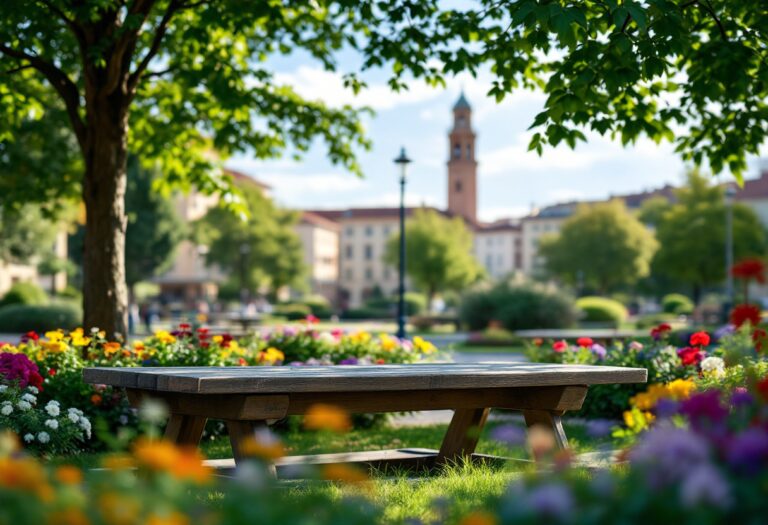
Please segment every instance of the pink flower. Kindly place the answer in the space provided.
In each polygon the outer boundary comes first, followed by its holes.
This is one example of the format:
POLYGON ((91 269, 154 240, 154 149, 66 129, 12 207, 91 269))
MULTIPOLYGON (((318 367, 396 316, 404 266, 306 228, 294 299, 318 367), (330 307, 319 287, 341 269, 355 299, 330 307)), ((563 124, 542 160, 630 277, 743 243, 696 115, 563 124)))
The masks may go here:
POLYGON ((708 346, 710 343, 710 337, 708 333, 704 331, 700 331, 691 335, 690 342, 690 346, 708 346))
POLYGON ((43 381, 42 377, 36 364, 31 361, 26 355, 20 354, 2 353, 0 356, 0 376, 8 381, 18 381, 19 387, 24 388, 30 385, 35 387, 41 389, 43 381))
POLYGON ((568 349, 568 345, 566 341, 565 340, 561 340, 554 343, 553 343, 552 347, 555 352, 560 353, 564 352, 568 349))

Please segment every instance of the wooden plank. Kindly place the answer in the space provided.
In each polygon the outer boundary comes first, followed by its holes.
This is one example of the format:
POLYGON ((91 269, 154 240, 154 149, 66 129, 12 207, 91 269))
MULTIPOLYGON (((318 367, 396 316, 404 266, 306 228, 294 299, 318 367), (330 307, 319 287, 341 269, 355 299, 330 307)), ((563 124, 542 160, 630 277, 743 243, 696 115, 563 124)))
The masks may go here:
POLYGON ((335 405, 351 413, 394 412, 416 410, 437 410, 488 407, 522 410, 526 409, 575 410, 580 409, 587 393, 587 386, 533 387, 513 388, 433 390, 362 392, 298 393, 290 394, 287 415, 303 415, 309 407, 319 402, 335 405))
POLYGON ((526 424, 528 428, 538 425, 544 426, 552 431, 554 435, 556 445, 561 450, 569 448, 568 441, 561 420, 561 413, 557 411, 535 410, 525 410, 523 413, 526 424))
POLYGON ((198 445, 206 424, 206 418, 194 416, 175 414, 171 414, 165 430, 165 438, 179 445, 198 445))
POLYGON ((648 372, 644 369, 601 366, 525 363, 479 364, 431 364, 355 366, 293 367, 197 367, 153 368, 89 368, 84 370, 85 382, 153 390, 198 393, 270 393, 376 391, 407 390, 444 390, 448 389, 583 385, 646 382, 648 372))
POLYGON ((459 409, 455 410, 440 449, 437 459, 438 465, 456 461, 463 457, 469 456, 473 454, 489 412, 489 408, 473 408, 471 409, 459 409))

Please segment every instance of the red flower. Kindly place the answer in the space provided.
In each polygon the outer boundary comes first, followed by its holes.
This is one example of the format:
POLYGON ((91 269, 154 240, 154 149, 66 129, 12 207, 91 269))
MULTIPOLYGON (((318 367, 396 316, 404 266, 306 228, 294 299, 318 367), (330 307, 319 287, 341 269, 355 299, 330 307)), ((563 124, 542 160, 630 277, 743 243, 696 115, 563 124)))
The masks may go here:
POLYGON ((30 331, 25 334, 27 338, 32 340, 34 341, 38 341, 39 339, 39 335, 34 331, 30 331))
POLYGON ((765 274, 765 264, 761 259, 755 258, 742 260, 731 267, 731 274, 735 277, 740 279, 749 280, 753 279, 759 283, 765 283, 766 279, 765 274))
POLYGON ((768 399, 768 376, 763 377, 756 385, 757 390, 766 402, 768 399))
POLYGON ((695 346, 709 346, 711 339, 708 333, 704 331, 693 333, 690 339, 690 345, 695 346))
POLYGON ((552 346, 553 350, 558 353, 561 353, 567 350, 568 346, 567 342, 564 340, 563 340, 555 342, 552 346))
POLYGON ((753 327, 759 326, 761 319, 761 310, 756 306, 748 304, 741 304, 734 307, 730 314, 730 323, 739 328, 747 322, 753 327))
POLYGON ((179 325, 179 329, 183 331, 186 331, 190 329, 191 327, 191 325, 187 323, 180 323, 179 325))
POLYGON ((200 344, 200 347, 204 349, 206 349, 210 347, 210 343, 206 341, 202 341, 200 344))
POLYGON ((376 360, 376 364, 381 365, 386 363, 386 361, 385 360, 380 358, 376 360))
POLYGON ((240 359, 239 357, 238 364, 241 366, 247 366, 247 361, 243 358, 241 357, 240 359))
POLYGON ((671 326, 667 323, 662 323, 657 326, 651 329, 650 335, 651 335, 653 339, 657 340, 664 336, 668 332, 672 330, 671 326))
POLYGON ((587 337, 582 337, 577 339, 577 345, 584 348, 591 347, 594 343, 594 342, 591 338, 587 337))
POLYGON ((686 347, 678 350, 678 355, 681 360, 683 366, 696 366, 703 360, 704 356, 704 352, 697 348, 691 347, 686 347))
POLYGON ((305 319, 307 323, 312 324, 316 324, 320 322, 319 318, 314 315, 310 314, 308 315, 307 315, 305 319))
POLYGON ((55 369, 51 368, 49 368, 48 371, 48 375, 52 377, 56 375, 57 371, 55 369))
POLYGON ((97 405, 97 406, 101 404, 103 400, 102 396, 98 394, 93 394, 90 399, 93 405, 97 405))
POLYGON ((542 345, 543 343, 543 339, 541 338, 534 338, 532 341, 534 345, 538 347, 542 345))
POLYGON ((763 329, 759 328, 754 330, 752 336, 752 340, 755 346, 757 352, 761 352, 765 348, 765 344, 768 343, 768 332, 763 329))

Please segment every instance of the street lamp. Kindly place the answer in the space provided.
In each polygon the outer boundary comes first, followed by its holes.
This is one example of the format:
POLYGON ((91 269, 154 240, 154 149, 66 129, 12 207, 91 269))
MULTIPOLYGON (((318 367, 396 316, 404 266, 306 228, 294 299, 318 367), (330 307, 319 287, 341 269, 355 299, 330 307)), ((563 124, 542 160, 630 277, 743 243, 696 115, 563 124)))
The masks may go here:
POLYGON ((727 323, 730 310, 734 303, 734 287, 733 276, 731 270, 733 266, 733 206, 734 200, 737 190, 732 184, 728 184, 725 189, 724 200, 726 209, 725 242, 726 285, 724 307, 724 317, 727 323))
POLYGON ((398 279, 399 277, 398 320, 397 338, 404 339, 406 334, 405 325, 406 321, 405 302, 405 261, 406 257, 405 242, 405 204, 404 200, 405 194, 406 173, 408 164, 412 162, 407 156, 404 147, 402 147, 399 156, 393 160, 400 167, 400 204, 399 217, 400 221, 399 270, 398 279))

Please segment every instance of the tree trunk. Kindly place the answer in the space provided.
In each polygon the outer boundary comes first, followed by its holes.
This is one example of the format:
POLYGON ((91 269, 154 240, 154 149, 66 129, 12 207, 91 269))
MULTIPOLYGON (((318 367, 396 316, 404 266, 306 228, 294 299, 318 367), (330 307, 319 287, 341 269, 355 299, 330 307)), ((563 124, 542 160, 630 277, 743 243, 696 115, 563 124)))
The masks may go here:
POLYGON ((89 131, 85 154, 85 175, 83 185, 83 198, 86 210, 83 263, 83 291, 84 325, 86 329, 96 327, 107 332, 110 338, 127 336, 127 290, 125 278, 125 237, 127 222, 125 207, 127 144, 128 123, 127 116, 127 104, 114 98, 123 98, 118 96, 88 97, 87 112, 89 131))

